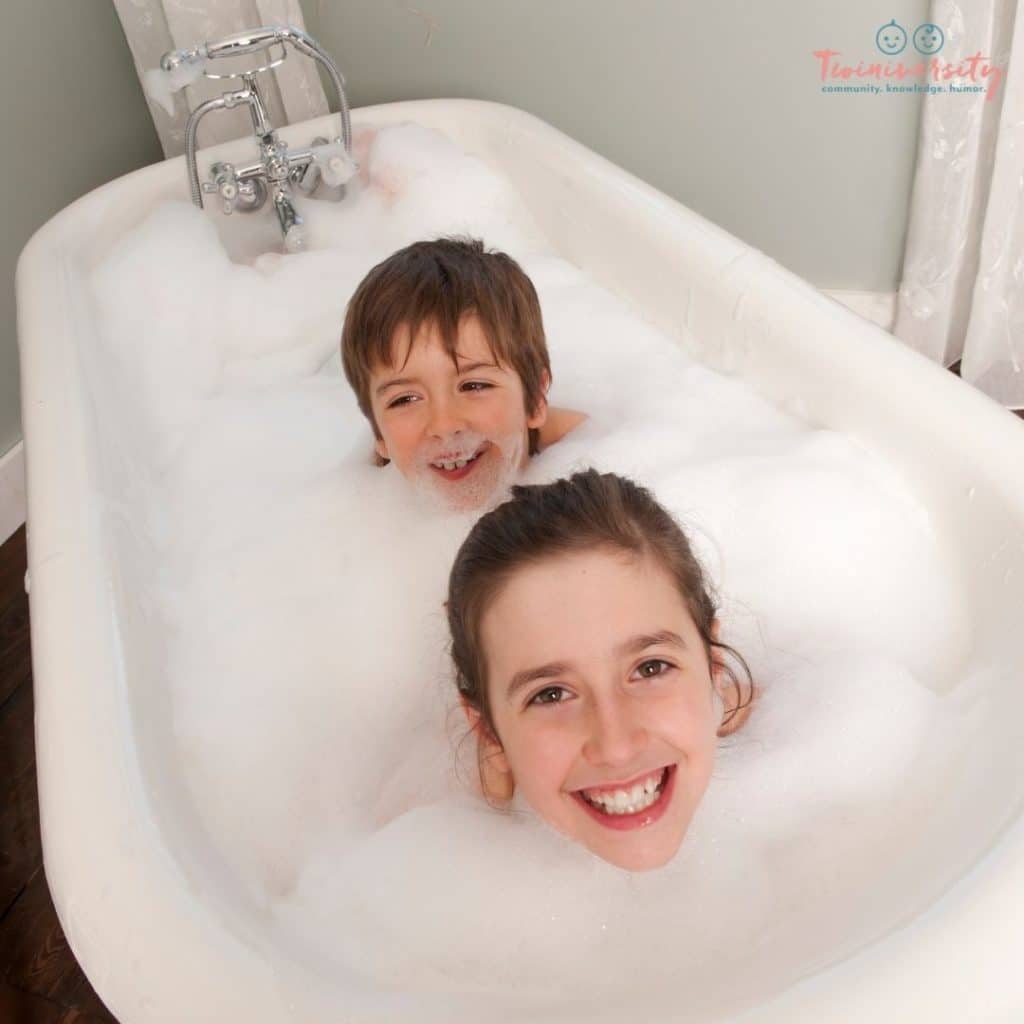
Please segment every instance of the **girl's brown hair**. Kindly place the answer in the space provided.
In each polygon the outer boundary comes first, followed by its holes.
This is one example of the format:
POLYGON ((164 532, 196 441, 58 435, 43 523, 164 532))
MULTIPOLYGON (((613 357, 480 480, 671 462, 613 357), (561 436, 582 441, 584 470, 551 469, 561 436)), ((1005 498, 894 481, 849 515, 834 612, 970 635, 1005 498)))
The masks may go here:
POLYGON ((737 698, 722 721, 721 730, 752 702, 754 691, 749 668, 739 653, 713 636, 716 607, 702 569, 679 525, 645 488, 624 477, 591 469, 545 485, 512 487, 512 498, 480 518, 462 545, 450 572, 447 611, 457 688, 467 704, 478 713, 491 739, 498 740, 488 693, 486 660, 481 639, 482 618, 500 590, 517 570, 550 557, 604 547, 651 558, 670 574, 695 624, 710 664, 720 666, 729 679, 737 698), (730 662, 741 668, 742 680, 730 662))
MULTIPOLYGON (((539 300, 532 282, 516 261, 504 253, 486 250, 480 239, 450 237, 410 244, 374 267, 359 285, 349 303, 342 332, 341 351, 344 372, 378 440, 382 437, 371 410, 370 379, 374 369, 392 364, 395 333, 406 327, 412 340, 425 324, 437 324, 447 354, 455 362, 460 321, 470 313, 477 315, 496 361, 514 370, 522 382, 527 415, 535 414, 544 398, 545 375, 550 381, 550 366, 539 300)), ((530 452, 537 452, 538 431, 530 429, 530 452)))

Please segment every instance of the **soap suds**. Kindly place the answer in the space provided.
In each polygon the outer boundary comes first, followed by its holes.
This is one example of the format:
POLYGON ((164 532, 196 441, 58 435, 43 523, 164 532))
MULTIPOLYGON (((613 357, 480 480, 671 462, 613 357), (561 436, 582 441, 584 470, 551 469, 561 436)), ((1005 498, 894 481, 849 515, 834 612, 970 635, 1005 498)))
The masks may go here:
POLYGON ((873 938, 935 894, 917 864, 937 835, 917 810, 952 773, 966 741, 930 684, 958 658, 965 618, 925 511, 885 462, 842 435, 812 429, 743 386, 698 364, 628 306, 553 254, 507 181, 424 127, 404 124, 356 140, 367 153, 362 181, 337 205, 299 200, 309 228, 310 251, 240 263, 227 257, 210 222, 186 203, 164 203, 102 262, 92 278, 100 329, 87 371, 110 431, 108 450, 122 514, 145 561, 145 602, 159 639, 174 761, 211 845, 244 892, 313 963, 350 965, 393 987, 491 992, 497 1007, 522 998, 658 1007, 685 1001, 685 1013, 714 1012, 773 990, 873 938), (554 373, 551 403, 586 410, 591 419, 531 462, 525 481, 548 481, 588 465, 637 477, 679 517, 721 593, 724 639, 745 654, 765 694, 748 727, 723 743, 712 784, 679 854, 667 868, 641 876, 621 872, 553 832, 520 803, 508 815, 491 810, 469 792, 475 765, 451 682, 443 608, 448 570, 474 516, 439 513, 417 501, 395 469, 370 465, 372 436, 341 373, 336 350, 347 299, 370 266, 413 239, 468 232, 520 259, 540 294, 554 373))

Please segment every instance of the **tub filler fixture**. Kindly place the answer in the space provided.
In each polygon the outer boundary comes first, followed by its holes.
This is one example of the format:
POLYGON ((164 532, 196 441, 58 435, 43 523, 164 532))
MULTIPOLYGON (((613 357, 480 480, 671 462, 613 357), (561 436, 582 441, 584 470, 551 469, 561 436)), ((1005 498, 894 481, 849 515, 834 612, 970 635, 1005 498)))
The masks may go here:
MULTIPOLYGON (((520 193, 556 253, 646 314, 667 336, 697 338, 698 357, 816 425, 844 432, 883 456, 911 485, 949 549, 969 618, 971 665, 984 671, 984 691, 963 721, 973 740, 941 779, 947 801, 919 811, 949 818, 949 843, 923 851, 919 867, 931 893, 914 914, 886 924, 873 943, 808 971, 797 983, 751 999, 726 1019, 755 1023, 805 1021, 1014 1021, 1024 1015, 1024 818, 1023 688, 1024 644, 1024 422, 706 220, 529 114, 497 104, 456 99, 398 103, 353 111, 355 125, 419 122, 502 172, 520 193)), ((123 1024, 169 1021, 251 1022, 512 1020, 474 993, 388 991, 354 975, 326 974, 277 944, 261 915, 226 885, 184 806, 185 794, 168 765, 166 687, 160 685, 163 643, 139 596, 131 553, 140 540, 116 510, 126 477, 102 443, 104 409, 89 385, 102 368, 88 365, 81 353, 97 327, 88 292, 91 269, 161 201, 181 197, 186 160, 178 158, 137 171, 80 199, 37 232, 20 259, 17 284, 28 489, 28 538, 40 809, 47 879, 70 946, 101 997, 123 1024)), ((268 218, 223 219, 209 214, 232 257, 249 258, 277 245, 277 228, 268 218)), ((234 167, 236 181, 250 180, 243 139, 188 156, 206 169, 234 167)), ((331 133, 332 116, 279 130, 283 144, 331 133)), ((621 1008, 595 1006, 578 1015, 536 1013, 532 1020, 622 1020, 621 1008)), ((935 689, 954 690, 963 664, 935 689)))
POLYGON ((186 123, 186 165, 192 202, 202 209, 204 193, 218 194, 224 214, 259 210, 270 196, 288 252, 300 250, 305 244, 301 218, 295 210, 290 191, 293 184, 309 195, 321 185, 342 186, 356 170, 351 158, 351 125, 343 78, 333 59, 306 33, 293 26, 273 26, 252 29, 220 40, 203 43, 193 48, 168 52, 162 57, 160 70, 146 79, 151 91, 168 95, 201 76, 213 79, 240 79, 244 86, 198 105, 186 123), (336 93, 340 109, 341 133, 332 140, 318 135, 309 146, 290 150, 271 124, 265 101, 256 76, 281 65, 287 57, 289 46, 319 62, 327 71, 336 93), (209 181, 200 182, 196 158, 196 134, 202 118, 214 110, 230 109, 243 105, 249 110, 258 146, 258 160, 238 165, 228 161, 216 161, 209 167, 209 181), (255 56, 264 63, 241 69, 235 59, 255 56))

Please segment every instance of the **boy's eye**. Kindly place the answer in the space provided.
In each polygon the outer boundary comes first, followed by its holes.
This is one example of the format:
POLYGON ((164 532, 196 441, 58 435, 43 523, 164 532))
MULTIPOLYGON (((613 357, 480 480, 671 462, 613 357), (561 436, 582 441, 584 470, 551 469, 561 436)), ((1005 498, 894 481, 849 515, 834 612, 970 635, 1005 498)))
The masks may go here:
POLYGON ((661 659, 650 659, 643 662, 638 666, 637 670, 643 678, 653 678, 663 674, 673 667, 671 664, 661 659))
POLYGON ((494 385, 488 382, 482 381, 467 381, 462 384, 462 390, 477 391, 493 388, 494 385))
POLYGON ((399 407, 408 404, 416 398, 412 395, 402 395, 389 402, 386 407, 389 409, 399 407))
POLYGON ((565 697, 559 696, 568 693, 563 687, 557 686, 549 686, 539 691, 528 701, 528 705, 537 705, 563 703, 565 697))

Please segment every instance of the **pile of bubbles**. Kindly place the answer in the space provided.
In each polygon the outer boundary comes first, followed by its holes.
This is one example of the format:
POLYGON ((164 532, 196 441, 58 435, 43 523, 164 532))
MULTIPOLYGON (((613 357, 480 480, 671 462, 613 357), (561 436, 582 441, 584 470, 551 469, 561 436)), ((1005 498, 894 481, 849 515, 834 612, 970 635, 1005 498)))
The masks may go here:
POLYGON ((508 180, 433 131, 412 123, 356 132, 363 173, 341 202, 308 204, 309 250, 242 261, 227 254, 210 219, 183 202, 165 202, 109 252, 92 275, 97 318, 94 386, 106 420, 116 424, 123 488, 118 498, 146 554, 141 601, 159 629, 171 764, 215 855, 273 929, 327 971, 339 963, 396 988, 493 993, 495 999, 643 1001, 709 1012, 775 989, 872 939, 929 900, 947 879, 921 867, 949 824, 929 811, 948 798, 966 742, 938 685, 959 655, 965 620, 940 539, 911 489, 881 458, 841 434, 815 429, 685 355, 692 339, 666 337, 633 308, 556 255, 508 180), (346 302, 369 268, 409 241, 467 233, 517 258, 541 297, 553 369, 552 404, 587 411, 590 420, 532 460, 524 481, 546 482, 587 466, 628 475, 649 486, 683 524, 720 595, 724 639, 743 652, 764 695, 747 727, 723 742, 708 794, 677 857, 663 869, 637 876, 613 867, 555 833, 518 801, 503 815, 473 795, 474 762, 451 680, 443 610, 448 568, 474 517, 422 507, 394 468, 371 464, 371 433, 341 373, 338 346, 346 302))

